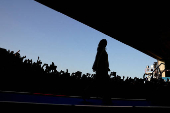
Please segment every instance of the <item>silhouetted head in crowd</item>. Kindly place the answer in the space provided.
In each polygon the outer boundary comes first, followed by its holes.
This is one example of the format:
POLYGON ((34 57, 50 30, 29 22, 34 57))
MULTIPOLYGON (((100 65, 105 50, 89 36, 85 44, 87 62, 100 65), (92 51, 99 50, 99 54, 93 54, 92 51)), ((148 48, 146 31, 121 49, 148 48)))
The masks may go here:
POLYGON ((97 50, 99 52, 103 50, 103 48, 104 50, 107 45, 107 40, 105 39, 103 39, 99 42, 97 50))

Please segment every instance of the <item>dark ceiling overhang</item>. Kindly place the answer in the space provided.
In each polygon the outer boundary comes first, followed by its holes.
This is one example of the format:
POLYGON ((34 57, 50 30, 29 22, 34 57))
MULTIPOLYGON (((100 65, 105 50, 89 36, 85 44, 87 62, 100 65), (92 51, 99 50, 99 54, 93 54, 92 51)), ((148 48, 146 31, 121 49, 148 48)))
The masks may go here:
POLYGON ((54 1, 46 0, 34 0, 44 5, 64 14, 72 18, 93 28, 117 40, 138 50, 156 59, 165 61, 170 59, 170 25, 169 23, 163 15, 165 14, 167 15, 165 12, 163 13, 159 11, 151 10, 147 10, 143 7, 138 8, 138 6, 134 7, 123 5, 125 6, 118 6, 114 5, 114 7, 112 2, 108 3, 103 3, 99 5, 98 4, 80 3, 67 3, 61 4, 54 1))

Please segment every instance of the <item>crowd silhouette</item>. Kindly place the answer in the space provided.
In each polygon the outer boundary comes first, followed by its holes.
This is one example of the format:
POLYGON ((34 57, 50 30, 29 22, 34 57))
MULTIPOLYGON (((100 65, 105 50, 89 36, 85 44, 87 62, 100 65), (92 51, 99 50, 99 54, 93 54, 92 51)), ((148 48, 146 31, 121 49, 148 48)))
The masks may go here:
MULTIPOLYGON (((82 74, 82 72, 78 71, 74 73, 69 73, 68 70, 64 71, 62 70, 58 72, 57 67, 52 61, 51 65, 46 64, 42 64, 39 55, 37 59, 37 62, 33 62, 32 59, 26 59, 26 56, 21 57, 19 51, 15 53, 12 51, 0 48, 0 63, 1 61, 0 70, 0 90, 24 91, 28 92, 37 93, 47 93, 67 95, 82 96, 85 92, 90 96, 106 97, 113 98, 143 98, 154 101, 155 103, 160 102, 164 103, 165 100, 170 100, 168 99, 170 84, 169 79, 165 82, 162 78, 156 79, 152 78, 149 82, 145 79, 135 77, 134 80, 130 77, 125 78, 124 75, 122 80, 120 76, 116 75, 116 72, 112 72, 106 77, 99 74, 97 68, 93 66, 94 71, 96 71, 96 74, 89 74, 91 73, 82 74), (101 88, 103 84, 104 88, 102 90, 101 88), (153 100, 158 100, 156 102, 153 100)), ((107 73, 111 69, 107 68, 107 73)), ((101 68, 99 67, 99 68, 101 72, 101 68)))

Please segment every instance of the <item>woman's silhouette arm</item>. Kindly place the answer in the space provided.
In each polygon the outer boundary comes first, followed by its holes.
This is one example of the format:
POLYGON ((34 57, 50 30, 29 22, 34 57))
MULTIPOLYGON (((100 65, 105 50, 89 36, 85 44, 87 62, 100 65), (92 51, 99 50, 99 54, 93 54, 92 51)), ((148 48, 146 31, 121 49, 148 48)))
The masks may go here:
POLYGON ((97 58, 98 54, 97 52, 96 57, 92 68, 94 73, 97 69, 97 60, 98 56, 97 58))
POLYGON ((96 56, 95 61, 92 68, 93 70, 94 73, 97 69, 98 67, 99 56, 100 58, 101 53, 97 52, 96 56))
POLYGON ((108 58, 108 54, 107 56, 107 60, 108 64, 108 71, 110 71, 108 58))

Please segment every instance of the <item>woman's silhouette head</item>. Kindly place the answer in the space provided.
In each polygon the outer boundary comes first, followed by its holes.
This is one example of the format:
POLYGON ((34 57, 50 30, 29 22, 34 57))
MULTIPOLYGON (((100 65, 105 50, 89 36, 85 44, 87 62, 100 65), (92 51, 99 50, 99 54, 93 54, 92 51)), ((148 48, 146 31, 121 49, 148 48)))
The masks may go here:
POLYGON ((107 43, 107 40, 105 39, 103 39, 99 42, 97 51, 101 51, 102 50, 106 47, 107 43))

